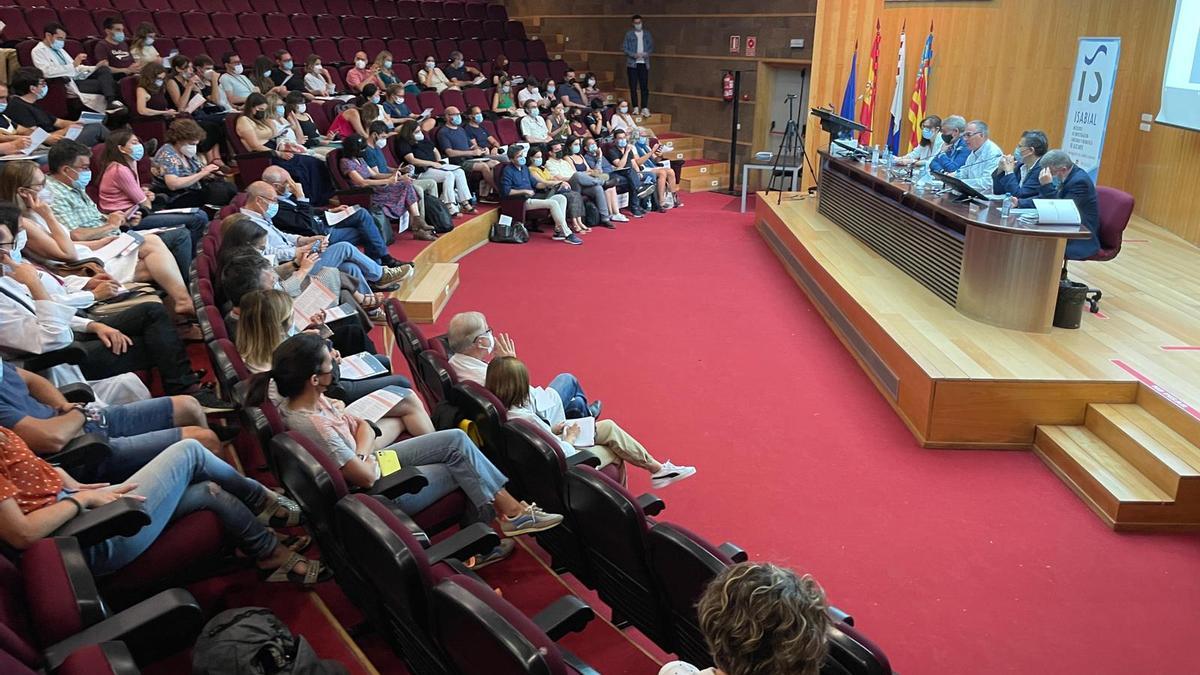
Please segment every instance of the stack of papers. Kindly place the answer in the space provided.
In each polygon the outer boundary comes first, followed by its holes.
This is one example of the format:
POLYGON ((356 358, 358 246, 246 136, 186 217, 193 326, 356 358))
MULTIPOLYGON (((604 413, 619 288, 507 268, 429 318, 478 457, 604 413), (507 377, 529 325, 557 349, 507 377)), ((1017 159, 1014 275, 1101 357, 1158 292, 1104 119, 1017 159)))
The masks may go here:
POLYGON ((374 355, 364 352, 341 358, 339 365, 339 372, 342 380, 360 380, 385 374, 389 372, 374 355))
POLYGON ((344 303, 335 307, 325 310, 325 323, 330 323, 350 316, 355 314, 356 310, 352 304, 348 303, 344 303))
POLYGON ((391 386, 378 390, 355 401, 345 408, 346 413, 375 423, 384 416, 402 400, 413 392, 409 389, 398 386, 391 386))
POLYGON ((311 279, 309 285, 293 303, 293 324, 297 331, 302 330, 308 326, 313 315, 332 306, 337 298, 329 288, 316 279, 311 279))
POLYGON ((590 447, 595 445, 595 431, 596 417, 582 417, 567 420, 565 424, 564 431, 574 425, 578 425, 580 429, 579 435, 572 443, 573 446, 583 448, 590 447))
POLYGON ((325 212, 326 220, 327 224, 332 227, 353 215, 359 210, 359 206, 355 205, 351 205, 346 209, 338 212, 328 211, 325 212))
POLYGON ((136 249, 143 239, 140 235, 130 232, 123 232, 118 237, 108 244, 93 252, 93 256, 97 258, 103 263, 107 263, 136 249))

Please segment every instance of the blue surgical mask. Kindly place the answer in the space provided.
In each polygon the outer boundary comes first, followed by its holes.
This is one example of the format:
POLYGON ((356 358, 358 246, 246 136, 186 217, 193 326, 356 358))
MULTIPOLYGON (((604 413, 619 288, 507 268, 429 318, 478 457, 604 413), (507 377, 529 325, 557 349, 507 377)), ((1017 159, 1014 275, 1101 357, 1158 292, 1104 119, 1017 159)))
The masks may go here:
POLYGON ((164 85, 165 81, 164 79, 156 79, 154 83, 154 84, 156 88, 160 88, 164 85))
POLYGON ((518 165, 526 165, 527 161, 527 157, 523 155, 518 157, 516 161, 517 161, 518 165))
POLYGON ((28 235, 26 231, 22 230, 17 233, 9 253, 9 259, 14 264, 19 264, 23 262, 23 256, 22 252, 27 242, 28 235))
POLYGON ((599 147, 596 145, 589 145, 587 149, 587 152, 591 154, 598 154, 599 152, 599 147))
POLYGON ((452 125, 457 126, 461 125, 462 121, 461 115, 451 115, 450 122, 452 125))
MULTIPOLYGON (((477 114, 473 115, 473 120, 477 123, 481 123, 483 120, 483 115, 480 113, 475 113, 477 114)), ((0 108, 0 112, 3 112, 2 108, 1 110, 0 108)))
POLYGON ((534 167, 538 167, 542 166, 544 160, 540 157, 536 157, 534 158, 533 159, 533 165, 534 167))
POLYGON ((131 158, 135 161, 140 161, 144 156, 145 151, 144 146, 140 143, 139 143, 132 146, 131 151, 131 158))
POLYGON ((385 69, 391 69, 393 64, 393 60, 385 60, 383 65, 385 69))
POLYGON ((267 220, 272 220, 277 214, 279 210, 279 206, 277 202, 272 202, 267 208, 264 215, 267 220))
POLYGON ((292 196, 292 191, 288 187, 280 196, 281 199, 288 199, 290 200, 292 196))
POLYGON ((90 169, 85 169, 78 172, 78 175, 73 183, 78 189, 85 190, 90 183, 92 178, 92 173, 90 169))
POLYGON ((932 128, 922 128, 922 138, 926 140, 933 140, 936 134, 936 130, 932 128))
POLYGON ((617 140, 617 146, 622 148, 626 147, 628 142, 626 138, 622 138, 617 140))
POLYGON ((294 66, 294 62, 292 60, 288 60, 283 62, 282 67, 285 70, 292 70, 294 66))
POLYGON ((551 94, 552 94, 556 91, 556 87, 552 86, 548 86, 547 88, 547 92, 551 94))
POLYGON ((580 145, 576 143, 577 144, 572 144, 570 148, 570 152, 573 154, 578 154, 580 151, 580 145))
POLYGON ((275 108, 275 112, 276 116, 282 117, 285 112, 285 105, 277 105, 275 108))
POLYGON ((1055 191, 1060 190, 1062 183, 1062 179, 1056 176, 1054 176, 1052 180, 1052 185, 1055 191))
POLYGON ((65 39, 54 39, 52 42, 52 49, 59 51, 63 50, 65 46, 65 39))
POLYGON ((620 106, 618 109, 619 112, 623 114, 628 112, 628 106, 620 106))
POLYGON ((152 46, 155 42, 155 38, 151 36, 147 36, 144 41, 145 46, 152 46))
POLYGON ((113 40, 118 43, 125 41, 126 37, 124 32, 115 32, 113 35, 113 40))
POLYGON ((381 98, 377 95, 375 95, 370 98, 370 102, 374 104, 378 104, 381 98))
POLYGON ((0 114, 2 114, 6 111, 7 107, 7 101, 0 100, 0 114))
POLYGON ((46 97, 48 93, 48 85, 44 84, 37 92, 36 98, 40 100, 46 97))
POLYGON ((540 111, 536 108, 532 108, 527 111, 528 115, 535 118, 540 117, 540 111))

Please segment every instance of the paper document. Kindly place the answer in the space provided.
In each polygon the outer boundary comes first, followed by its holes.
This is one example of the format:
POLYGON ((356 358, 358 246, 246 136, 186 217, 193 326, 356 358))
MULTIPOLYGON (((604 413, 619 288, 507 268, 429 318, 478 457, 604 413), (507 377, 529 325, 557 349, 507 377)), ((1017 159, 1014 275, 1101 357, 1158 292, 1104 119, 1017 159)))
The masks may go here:
POLYGON ((135 250, 143 238, 131 232, 123 232, 113 241, 99 249, 93 252, 93 256, 106 263, 131 251, 135 250))
POLYGON ((397 386, 389 386, 362 397, 346 407, 345 412, 351 415, 373 422, 378 421, 400 402, 404 398, 412 393, 409 389, 397 386))
POLYGON ((156 210, 152 213, 157 214, 183 214, 192 215, 197 213, 200 209, 196 207, 183 207, 179 208, 175 208, 156 210))
POLYGON ((80 134, 82 130, 82 126, 74 125, 67 128, 64 134, 64 138, 71 140, 75 140, 80 134))
POLYGON ((1047 225, 1058 224, 1081 224, 1081 218, 1074 201, 1069 199, 1032 199, 1037 212, 1039 224, 1047 225))
POLYGON ((24 155, 28 156, 36 149, 42 145, 44 141, 50 134, 40 127, 35 127, 30 136, 30 143, 25 149, 21 151, 24 155))
POLYGON ((203 96, 195 95, 189 101, 185 108, 186 113, 191 113, 203 106, 206 100, 203 96))
POLYGON ((327 211, 325 213, 327 224, 332 227, 353 215, 359 210, 359 206, 355 205, 351 205, 350 207, 339 212, 327 211))
POLYGON ((574 425, 578 425, 580 429, 579 436, 571 443, 576 447, 590 447, 596 445, 595 440, 595 429, 596 419, 593 417, 582 417, 580 418, 566 420, 564 431, 574 425))
POLYGON ((339 364, 340 377, 344 380, 360 380, 385 374, 389 372, 374 355, 365 352, 342 358, 339 364))
POLYGON ((381 476, 386 477, 401 470, 402 466, 398 458, 396 450, 386 449, 376 451, 376 456, 381 476))
POLYGON ((80 115, 78 122, 84 125, 94 123, 102 123, 105 117, 105 114, 99 112, 83 111, 80 115))
POLYGON ((338 299, 331 290, 319 281, 311 278, 309 285, 293 303, 293 324, 297 330, 302 330, 309 325, 311 317, 321 311, 330 307, 338 299))
POLYGON ((344 303, 342 304, 325 310, 324 318, 326 323, 330 323, 356 314, 356 308, 351 303, 344 303))
POLYGON ((418 119, 424 119, 429 117, 432 111, 432 108, 427 108, 422 111, 418 119))

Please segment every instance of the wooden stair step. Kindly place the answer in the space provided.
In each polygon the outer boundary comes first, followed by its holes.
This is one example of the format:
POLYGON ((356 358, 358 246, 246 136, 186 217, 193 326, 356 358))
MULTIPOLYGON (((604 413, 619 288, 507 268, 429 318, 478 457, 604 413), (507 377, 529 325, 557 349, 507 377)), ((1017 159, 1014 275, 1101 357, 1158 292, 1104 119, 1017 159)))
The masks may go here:
MULTIPOLYGON (((1190 414, 1159 395, 1151 392, 1148 388, 1143 387, 1139 392, 1137 402, 1149 414, 1195 446, 1200 447, 1200 420, 1190 414)), ((1194 466, 1200 467, 1193 462, 1189 461, 1194 466)))
POLYGON ((682 169, 680 178, 689 179, 702 179, 710 177, 714 178, 723 175, 727 178, 728 168, 728 163, 721 161, 702 158, 688 162, 682 169))
POLYGON ((673 150, 664 154, 669 160, 694 160, 703 159, 703 150, 694 148, 682 149, 675 147, 673 150))
POLYGON ((1137 404, 1089 404, 1085 425, 1157 483, 1161 488, 1174 495, 1181 481, 1193 482, 1200 481, 1200 449, 1137 404))
POLYGON ((443 310, 459 284, 459 263, 440 262, 429 265, 427 269, 408 284, 397 296, 410 319, 418 323, 433 323, 443 310))
POLYGON ((682 179, 679 183, 680 189, 685 192, 694 192, 709 191, 726 188, 728 187, 728 176, 722 175, 720 176, 710 176, 701 178, 689 179, 682 179))

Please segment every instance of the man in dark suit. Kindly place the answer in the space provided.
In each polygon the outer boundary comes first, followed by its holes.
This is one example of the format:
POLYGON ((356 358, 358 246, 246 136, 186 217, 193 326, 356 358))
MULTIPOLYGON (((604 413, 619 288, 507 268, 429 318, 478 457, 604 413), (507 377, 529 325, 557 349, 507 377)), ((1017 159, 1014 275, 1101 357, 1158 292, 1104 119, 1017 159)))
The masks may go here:
POLYGON ((993 194, 1000 195, 1008 194, 1020 198, 1034 197, 1040 194, 1039 176, 1041 168, 1041 159, 1049 149, 1046 134, 1039 130, 1028 130, 1023 133, 1020 141, 1011 157, 1003 157, 993 176, 993 194))
MULTIPOLYGON (((1049 199, 1071 199, 1078 209, 1082 224, 1092 233, 1089 239, 1075 239, 1067 242, 1065 258, 1075 260, 1085 260, 1100 250, 1098 200, 1095 185, 1088 173, 1074 164, 1068 153, 1060 149, 1048 151, 1040 162, 1042 169, 1039 173, 1039 197, 1049 199)), ((1033 208, 1033 198, 1019 199, 1015 198, 1017 208, 1033 208)))
POLYGON ((357 246, 361 245, 366 255, 387 267, 398 267, 402 263, 389 255, 386 244, 373 216, 361 208, 331 228, 327 221, 327 213, 335 213, 345 210, 347 206, 336 207, 327 211, 314 208, 305 196, 302 187, 281 167, 272 166, 263 171, 262 179, 273 187, 278 197, 279 210, 271 221, 279 230, 303 236, 318 236, 329 235, 329 244, 345 241, 357 246))

